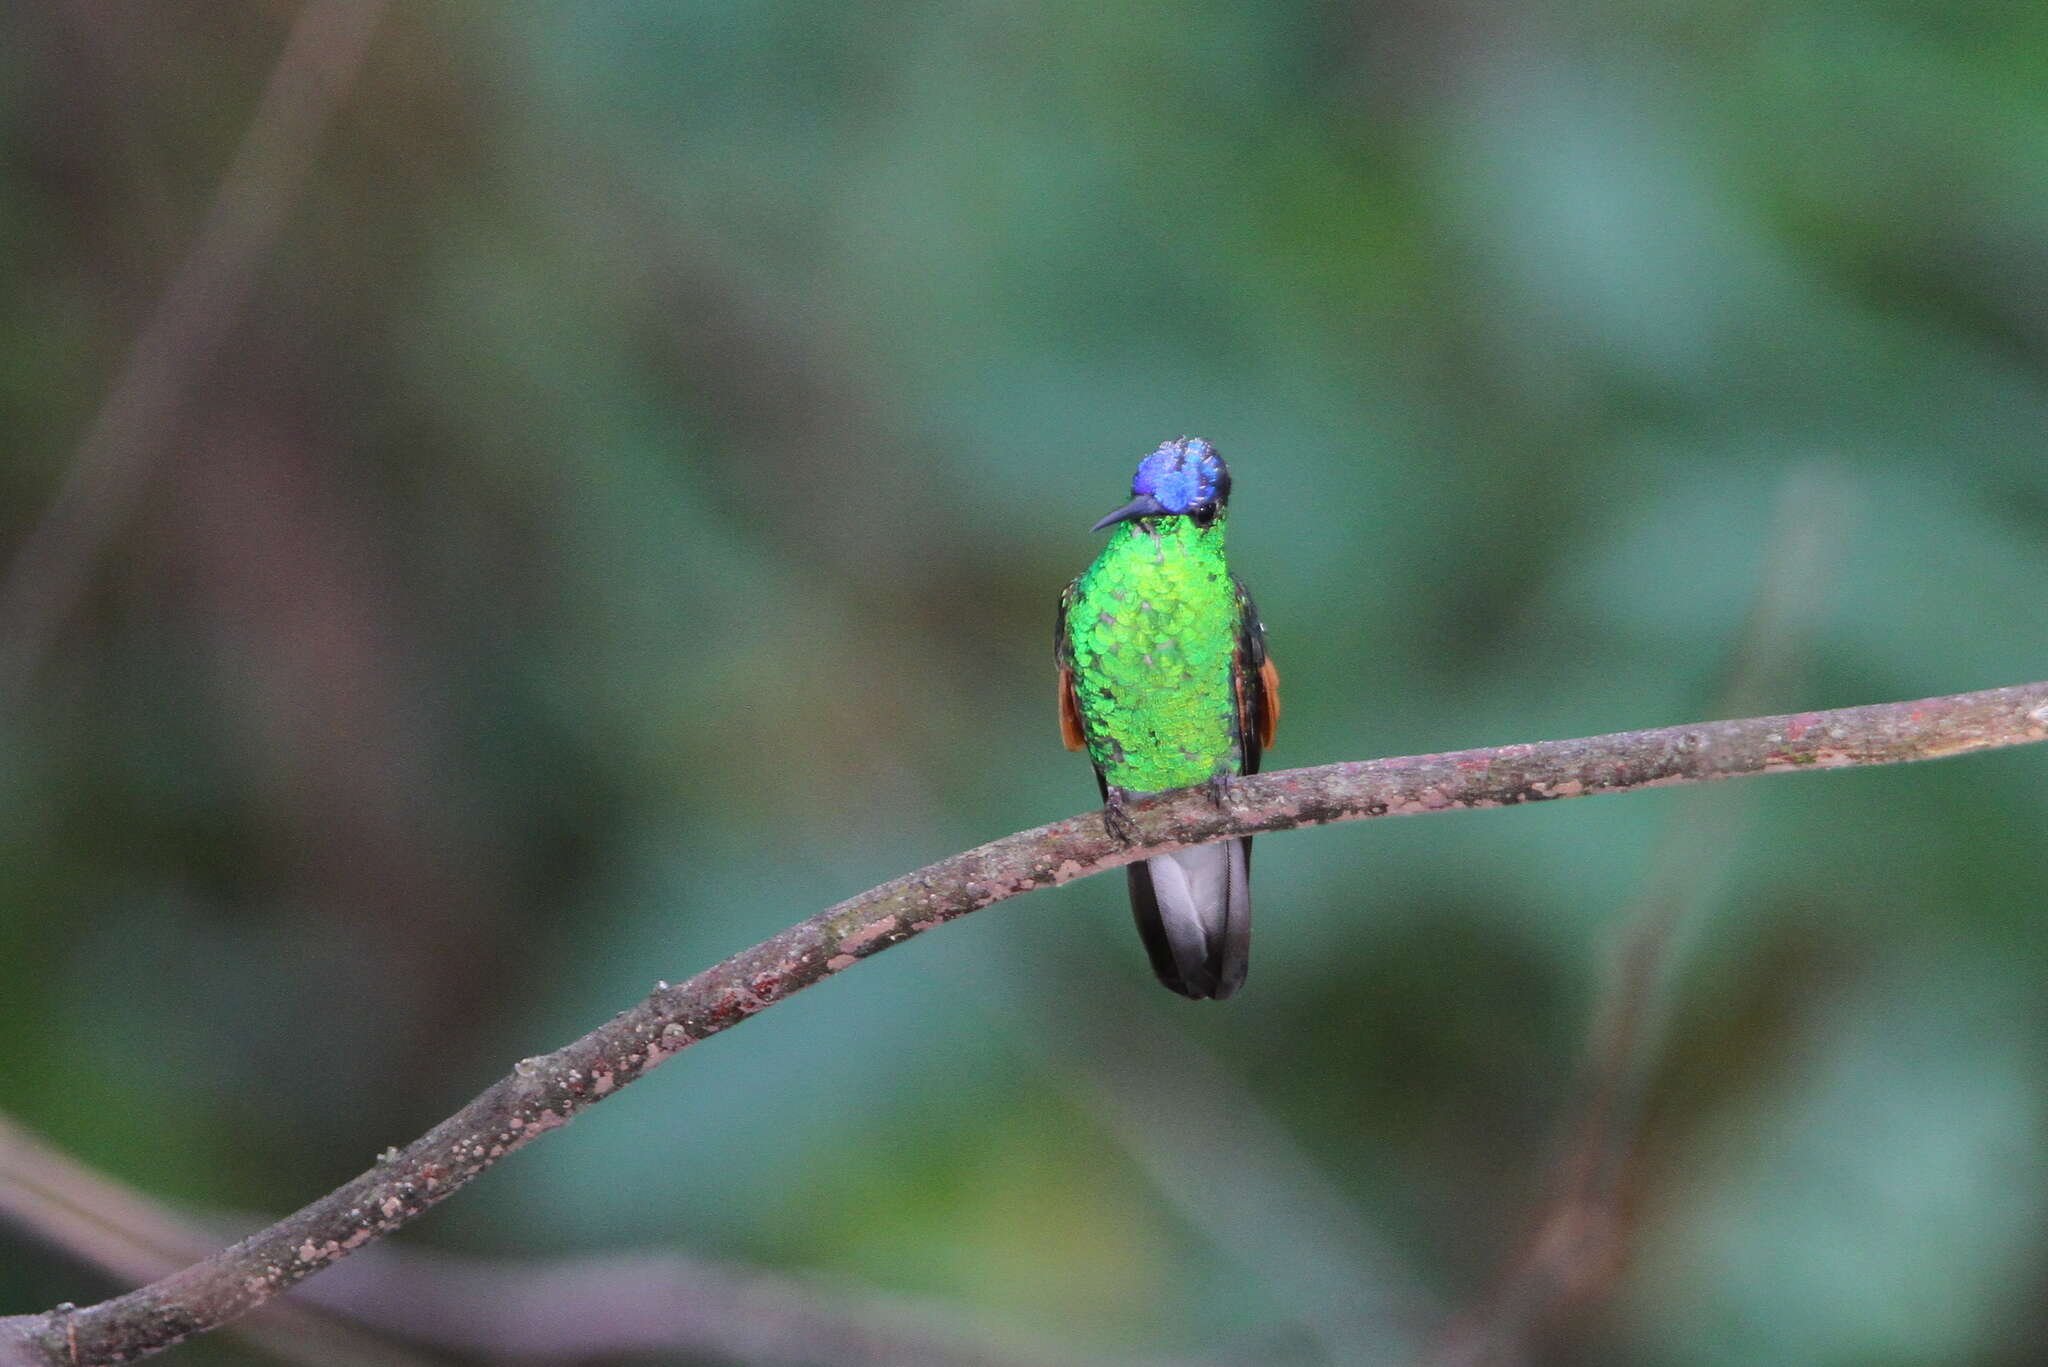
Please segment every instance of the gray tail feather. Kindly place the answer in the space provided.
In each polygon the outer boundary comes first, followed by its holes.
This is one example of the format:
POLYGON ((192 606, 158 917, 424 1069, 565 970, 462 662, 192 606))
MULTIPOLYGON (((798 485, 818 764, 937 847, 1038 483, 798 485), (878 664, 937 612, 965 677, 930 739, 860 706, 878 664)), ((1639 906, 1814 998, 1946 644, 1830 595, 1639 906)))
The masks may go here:
POLYGON ((1248 967, 1251 909, 1249 893, 1250 837, 1246 837, 1189 848, 1130 865, 1128 876, 1133 913, 1156 974, 1168 988, 1191 998, 1228 998, 1244 983, 1248 967))

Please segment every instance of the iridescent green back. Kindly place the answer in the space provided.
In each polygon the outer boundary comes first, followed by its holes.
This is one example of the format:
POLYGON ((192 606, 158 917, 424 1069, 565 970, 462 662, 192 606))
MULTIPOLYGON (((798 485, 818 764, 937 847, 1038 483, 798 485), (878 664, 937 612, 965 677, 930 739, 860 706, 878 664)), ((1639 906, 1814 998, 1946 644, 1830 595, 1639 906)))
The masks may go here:
POLYGON ((1236 774, 1240 765, 1233 664, 1239 638, 1241 609, 1225 560, 1226 514, 1204 530, 1186 516, 1118 523, 1098 558, 1070 588, 1064 604, 1068 662, 1073 672, 1073 688, 1090 756, 1108 784, 1141 793, 1203 783, 1220 772, 1236 774))

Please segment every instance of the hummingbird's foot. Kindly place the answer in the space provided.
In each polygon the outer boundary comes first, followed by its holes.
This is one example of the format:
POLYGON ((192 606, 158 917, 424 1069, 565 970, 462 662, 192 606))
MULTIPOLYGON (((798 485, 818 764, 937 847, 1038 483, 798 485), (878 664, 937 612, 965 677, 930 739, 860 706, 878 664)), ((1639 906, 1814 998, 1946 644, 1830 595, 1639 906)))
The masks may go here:
POLYGON ((1120 845, 1127 846, 1137 841, 1140 834, 1137 824, 1128 811, 1126 790, 1112 786, 1107 789, 1105 805, 1103 809, 1103 821, 1108 834, 1120 845))
POLYGON ((1227 812, 1232 809, 1234 789, 1237 776, 1229 772, 1219 771, 1202 786, 1212 806, 1220 811, 1227 812))

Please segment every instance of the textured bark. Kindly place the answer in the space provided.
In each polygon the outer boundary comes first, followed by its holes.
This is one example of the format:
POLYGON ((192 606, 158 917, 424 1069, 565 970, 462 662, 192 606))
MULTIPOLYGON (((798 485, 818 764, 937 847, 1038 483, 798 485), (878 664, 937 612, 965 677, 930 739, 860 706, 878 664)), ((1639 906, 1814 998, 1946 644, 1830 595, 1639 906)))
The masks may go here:
POLYGON ((149 1286, 90 1307, 0 1319, 0 1363, 12 1335, 39 1364, 108 1363, 144 1356, 233 1319, 362 1246, 403 1226, 511 1152, 637 1079, 679 1051, 875 953, 981 907, 1183 846, 1232 836, 1377 817, 1491 807, 1767 773, 1931 759, 2048 739, 2048 682, 1931 699, 1275 772, 1236 782, 1229 811, 1217 809, 1199 789, 1133 803, 1139 840, 1120 847, 1093 812, 999 839, 851 898, 675 986, 663 985, 642 1002, 559 1051, 523 1061, 453 1116, 334 1192, 228 1249, 149 1286))

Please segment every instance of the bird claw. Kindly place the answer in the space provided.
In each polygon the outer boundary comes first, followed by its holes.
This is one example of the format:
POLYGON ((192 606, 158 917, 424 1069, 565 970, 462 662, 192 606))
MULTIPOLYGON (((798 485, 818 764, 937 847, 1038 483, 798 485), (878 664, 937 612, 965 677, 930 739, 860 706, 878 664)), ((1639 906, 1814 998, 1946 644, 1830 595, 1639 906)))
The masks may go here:
POLYGON ((1127 805, 1127 795, 1124 789, 1112 787, 1107 790, 1105 805, 1102 812, 1105 827, 1110 837, 1124 847, 1137 842, 1140 834, 1136 822, 1130 814, 1127 805))
POLYGON ((1213 807, 1220 811, 1227 812, 1232 809, 1236 776, 1227 772, 1219 772, 1211 777, 1203 786, 1205 793, 1213 807))

